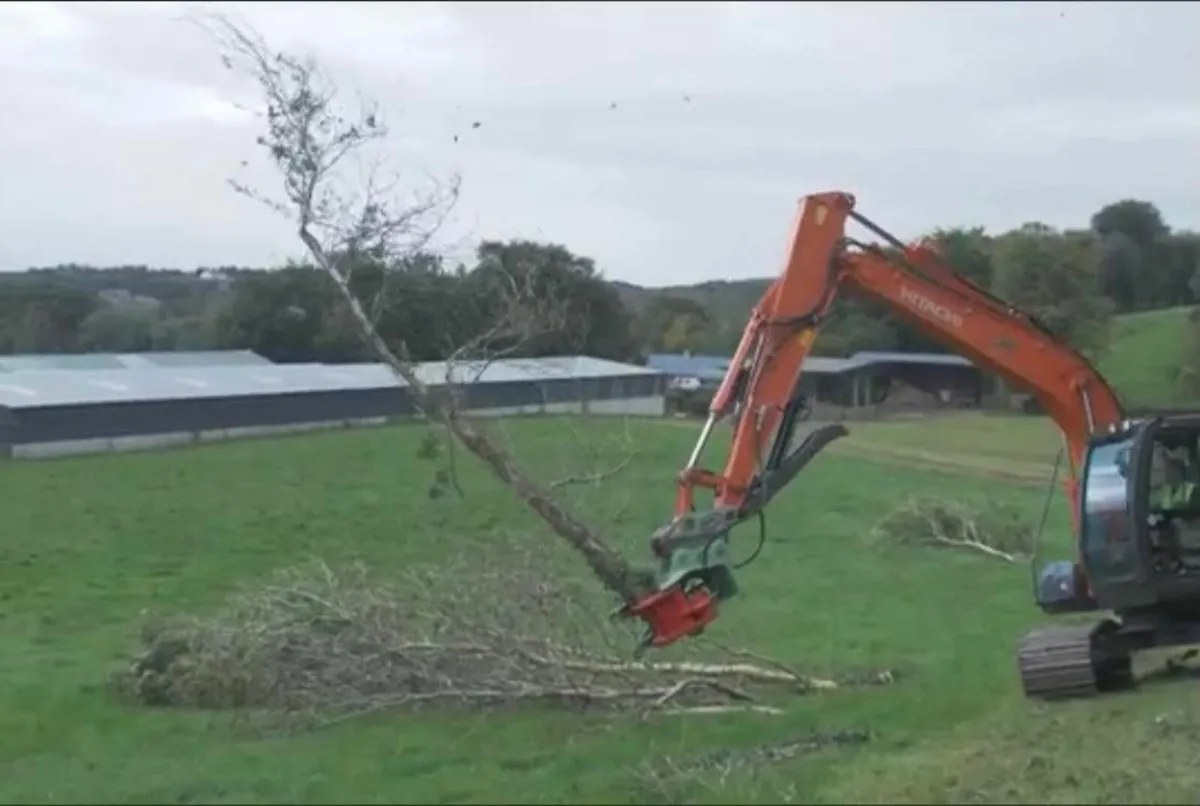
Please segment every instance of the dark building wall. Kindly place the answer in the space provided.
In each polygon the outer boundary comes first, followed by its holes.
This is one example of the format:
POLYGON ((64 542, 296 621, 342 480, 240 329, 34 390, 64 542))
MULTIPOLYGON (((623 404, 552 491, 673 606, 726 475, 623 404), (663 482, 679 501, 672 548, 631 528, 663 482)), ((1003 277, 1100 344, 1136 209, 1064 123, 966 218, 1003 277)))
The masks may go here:
POLYGON ((10 452, 10 447, 13 441, 16 432, 17 424, 14 414, 7 407, 0 406, 0 458, 4 458, 8 456, 10 452))
POLYGON ((510 408, 565 403, 583 400, 611 400, 657 396, 665 393, 666 376, 636 376, 577 379, 556 379, 536 382, 520 381, 468 384, 461 387, 468 409, 510 408))
POLYGON ((910 363, 883 363, 837 373, 811 373, 801 376, 800 390, 818 401, 841 406, 855 406, 854 387, 856 379, 861 386, 858 405, 867 405, 881 402, 888 394, 894 382, 903 383, 931 396, 938 396, 942 390, 949 390, 953 399, 978 404, 983 393, 984 383, 982 371, 975 367, 918 364, 910 363), (865 397, 868 393, 868 378, 870 382, 870 398, 865 397))
MULTIPOLYGON (((410 416, 415 412, 406 389, 399 388, 174 400, 72 405, 22 409, 11 413, 16 424, 5 429, 3 415, 6 410, 0 407, 0 455, 7 454, 7 446, 60 441, 286 425, 384 417, 410 416)), ((535 383, 526 382, 469 384, 462 387, 467 409, 515 408, 587 400, 604 400, 663 395, 665 383, 663 376, 632 376, 614 378, 549 380, 535 383)))
POLYGON ((259 395, 238 397, 59 406, 19 410, 11 444, 33 444, 58 441, 204 431, 244 427, 260 427, 412 414, 411 402, 403 388, 305 394, 259 395))
POLYGON ((894 390, 896 384, 903 384, 940 401, 943 392, 948 392, 952 404, 980 405, 984 388, 984 373, 975 367, 894 363, 873 365, 853 373, 842 373, 846 384, 839 396, 849 401, 852 395, 850 388, 856 375, 861 386, 859 405, 882 403, 894 390), (868 378, 870 397, 866 399, 868 378))
POLYGON ((881 365, 877 371, 889 377, 900 381, 928 394, 937 395, 942 390, 949 390, 954 398, 972 400, 978 403, 983 393, 983 373, 979 368, 972 366, 960 366, 905 364, 881 365))
POLYGON ((834 403, 840 405, 847 405, 849 398, 849 373, 802 373, 798 388, 799 392, 821 402, 834 403))

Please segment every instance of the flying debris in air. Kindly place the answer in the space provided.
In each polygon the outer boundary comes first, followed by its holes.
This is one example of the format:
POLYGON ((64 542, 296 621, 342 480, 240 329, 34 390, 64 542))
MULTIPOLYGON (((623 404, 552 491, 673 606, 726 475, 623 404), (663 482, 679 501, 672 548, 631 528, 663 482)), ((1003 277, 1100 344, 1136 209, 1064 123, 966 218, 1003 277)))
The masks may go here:
MULTIPOLYGON (((479 129, 482 125, 481 121, 474 121, 471 125, 471 130, 479 129)), ((460 135, 456 134, 453 137, 453 142, 458 143, 460 139, 460 135)))
MULTIPOLYGON (((470 129, 476 130, 482 127, 482 121, 473 121, 470 129)), ((681 96, 684 103, 692 103, 692 96, 688 93, 681 96)), ((619 105, 617 101, 610 101, 608 108, 611 110, 617 110, 619 105)), ((460 143, 460 135, 456 133, 453 137, 453 143, 460 143)), ((461 111, 461 106, 455 108, 461 111)), ((368 122, 373 124, 373 118, 368 122)))

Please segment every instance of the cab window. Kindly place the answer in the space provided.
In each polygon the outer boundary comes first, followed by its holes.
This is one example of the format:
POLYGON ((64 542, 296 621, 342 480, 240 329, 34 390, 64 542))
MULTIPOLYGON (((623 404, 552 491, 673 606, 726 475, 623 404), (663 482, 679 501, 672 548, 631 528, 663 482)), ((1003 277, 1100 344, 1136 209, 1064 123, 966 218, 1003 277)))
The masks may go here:
POLYGON ((1151 511, 1177 510, 1194 508, 1198 498, 1196 494, 1200 488, 1200 453, 1195 433, 1180 434, 1164 432, 1157 435, 1151 453, 1148 503, 1151 511))
POLYGON ((1083 557, 1090 575, 1109 578, 1131 576, 1138 571, 1138 559, 1129 519, 1127 478, 1129 457, 1133 439, 1096 446, 1090 449, 1085 467, 1081 523, 1082 527, 1081 544, 1083 557))

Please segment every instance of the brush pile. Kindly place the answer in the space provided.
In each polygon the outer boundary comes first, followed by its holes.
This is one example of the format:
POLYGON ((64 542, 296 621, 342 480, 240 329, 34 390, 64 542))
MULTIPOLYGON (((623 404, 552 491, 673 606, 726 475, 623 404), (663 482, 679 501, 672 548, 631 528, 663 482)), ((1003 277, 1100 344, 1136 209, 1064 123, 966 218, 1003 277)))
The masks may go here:
POLYGON ((410 571, 402 580, 380 585, 360 566, 339 573, 319 562, 280 573, 269 584, 235 593, 223 610, 208 618, 180 618, 147 626, 142 651, 132 666, 117 677, 120 690, 146 705, 212 709, 265 709, 291 712, 356 713, 386 709, 475 708, 537 703, 554 707, 713 712, 736 710, 779 712, 775 706, 759 703, 765 697, 837 688, 839 682, 873 684, 890 682, 889 673, 858 674, 844 681, 814 678, 770 662, 747 663, 748 653, 731 653, 728 662, 633 663, 627 660, 637 639, 629 627, 606 619, 591 585, 571 583, 532 554, 508 551, 501 557, 477 555, 457 564, 410 571))
POLYGON ((878 540, 909 545, 920 545, 966 549, 979 552, 1009 562, 1021 562, 1033 553, 1034 529, 1015 509, 995 502, 977 505, 934 498, 911 498, 886 515, 873 529, 873 536, 878 540))

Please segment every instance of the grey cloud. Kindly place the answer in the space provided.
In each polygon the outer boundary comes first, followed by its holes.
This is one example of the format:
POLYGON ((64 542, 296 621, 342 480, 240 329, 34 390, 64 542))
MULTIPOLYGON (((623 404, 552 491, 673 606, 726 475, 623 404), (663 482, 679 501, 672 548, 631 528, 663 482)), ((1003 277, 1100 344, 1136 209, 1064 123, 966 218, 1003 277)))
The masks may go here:
MULTIPOLYGON (((254 24, 280 48, 313 50, 343 86, 360 88, 384 102, 398 138, 394 157, 411 171, 462 172, 465 194, 451 237, 459 246, 481 237, 534 237, 557 241, 593 257, 611 277, 654 284, 774 273, 798 195, 835 187, 856 192, 866 213, 908 237, 938 225, 979 224, 999 229, 1037 218, 1059 226, 1078 226, 1103 203, 1131 195, 1155 200, 1177 227, 1200 220, 1200 100, 1200 5, 1145 3, 738 3, 670 4, 408 3, 217 4, 254 24)), ((48 11, 13 2, 0 9, 0 100, 7 112, 0 128, 0 168, 6 178, 0 201, 0 270, 67 260, 181 265, 272 262, 296 251, 285 222, 231 193, 224 180, 254 153, 254 126, 228 104, 253 102, 252 88, 222 70, 202 32, 180 20, 182 4, 62 4, 48 11)), ((253 159, 252 180, 269 188, 276 179, 253 159)))

